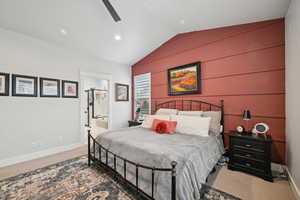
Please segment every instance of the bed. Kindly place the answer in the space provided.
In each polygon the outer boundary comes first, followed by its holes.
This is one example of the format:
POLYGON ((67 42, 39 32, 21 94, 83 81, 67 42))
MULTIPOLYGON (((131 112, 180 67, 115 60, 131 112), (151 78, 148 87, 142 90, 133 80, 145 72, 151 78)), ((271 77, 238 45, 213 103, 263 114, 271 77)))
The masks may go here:
POLYGON ((192 110, 221 111, 221 117, 220 124, 222 128, 219 135, 212 134, 208 137, 203 137, 196 135, 189 135, 177 133, 172 135, 164 134, 156 134, 154 131, 141 127, 126 128, 107 132, 94 138, 89 132, 88 143, 88 165, 92 163, 108 171, 118 182, 122 183, 137 194, 140 199, 173 200, 177 199, 184 200, 196 200, 200 199, 201 184, 205 183, 207 177, 217 163, 224 152, 223 143, 224 131, 224 105, 222 100, 220 106, 206 102, 190 100, 181 100, 179 101, 169 101, 155 105, 154 113, 161 108, 175 108, 181 110, 192 110))

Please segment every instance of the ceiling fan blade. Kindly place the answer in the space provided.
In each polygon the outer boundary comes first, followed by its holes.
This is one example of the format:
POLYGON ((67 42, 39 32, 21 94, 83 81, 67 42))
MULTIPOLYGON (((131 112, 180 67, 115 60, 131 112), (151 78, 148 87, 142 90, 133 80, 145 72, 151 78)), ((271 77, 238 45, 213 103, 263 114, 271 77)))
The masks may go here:
POLYGON ((103 0, 103 2, 107 9, 111 15, 115 22, 121 21, 121 19, 116 11, 109 1, 110 0, 103 0))

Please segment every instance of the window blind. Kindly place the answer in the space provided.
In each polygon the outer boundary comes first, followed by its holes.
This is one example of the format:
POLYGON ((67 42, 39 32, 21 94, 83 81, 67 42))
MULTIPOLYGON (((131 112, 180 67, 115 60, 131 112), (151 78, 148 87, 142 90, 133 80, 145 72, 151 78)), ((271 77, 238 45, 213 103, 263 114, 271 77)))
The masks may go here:
POLYGON ((151 73, 145 73, 147 74, 142 74, 134 76, 134 95, 135 99, 134 100, 135 105, 135 109, 134 113, 137 109, 137 108, 141 108, 141 114, 151 114, 151 73))

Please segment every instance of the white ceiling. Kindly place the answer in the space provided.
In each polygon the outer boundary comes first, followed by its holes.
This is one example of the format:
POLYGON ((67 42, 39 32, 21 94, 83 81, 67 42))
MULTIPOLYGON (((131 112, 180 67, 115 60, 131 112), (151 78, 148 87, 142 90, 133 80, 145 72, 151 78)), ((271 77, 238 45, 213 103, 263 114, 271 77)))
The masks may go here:
POLYGON ((0 27, 23 33, 65 47, 79 50, 100 58, 126 64, 133 64, 137 61, 145 56, 160 45, 175 35, 179 33, 201 30, 218 27, 252 22, 284 17, 289 5, 289 0, 110 0, 123 20, 119 23, 115 23, 105 8, 101 0, 0 0, 0 27), (114 38, 114 34, 121 34, 122 40, 117 42, 114 38), (59 30, 64 29, 69 33, 64 36, 59 30))

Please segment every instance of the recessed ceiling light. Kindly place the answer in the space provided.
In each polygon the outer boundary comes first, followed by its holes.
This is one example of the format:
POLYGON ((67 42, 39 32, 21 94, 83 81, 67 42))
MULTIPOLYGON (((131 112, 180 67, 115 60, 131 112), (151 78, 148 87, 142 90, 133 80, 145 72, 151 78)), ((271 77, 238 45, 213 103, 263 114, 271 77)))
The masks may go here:
POLYGON ((120 41, 122 39, 121 35, 117 34, 115 34, 114 37, 115 40, 120 41))
POLYGON ((185 24, 185 19, 184 21, 183 19, 179 21, 181 23, 179 24, 183 24, 181 25, 185 24))
POLYGON ((61 29, 60 32, 62 35, 67 35, 68 34, 66 30, 65 29, 61 29))

